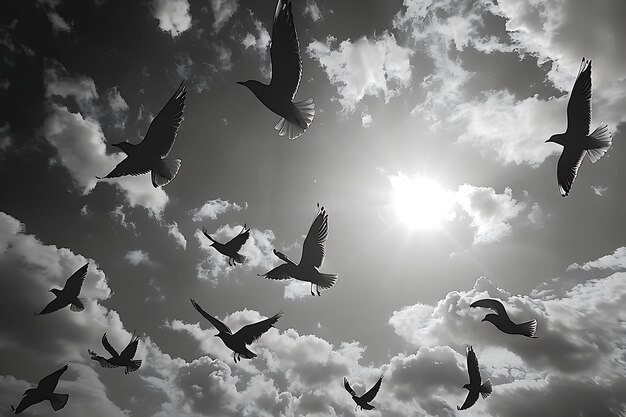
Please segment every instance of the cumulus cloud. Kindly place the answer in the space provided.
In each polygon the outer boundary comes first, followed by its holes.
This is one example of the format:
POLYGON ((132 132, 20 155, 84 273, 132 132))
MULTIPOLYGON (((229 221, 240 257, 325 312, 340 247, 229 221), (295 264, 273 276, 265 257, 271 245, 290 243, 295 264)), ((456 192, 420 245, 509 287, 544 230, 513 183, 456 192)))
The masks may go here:
POLYGON ((213 32, 218 33, 224 25, 236 12, 238 8, 238 0, 211 0, 211 8, 213 12, 215 19, 213 25, 213 32))
POLYGON ((363 112, 361 116, 361 122, 362 126, 366 128, 370 126, 372 122, 372 118, 371 114, 363 112))
POLYGON ((588 271, 592 269, 611 270, 615 270, 626 269, 626 245, 615 250, 613 254, 603 256, 596 260, 586 262, 582 265, 575 263, 568 266, 567 270, 577 269, 581 269, 588 271))
POLYGON ((61 32, 71 32, 71 26, 56 12, 50 12, 46 14, 52 25, 54 33, 61 32))
POLYGON ((254 25, 256 33, 250 33, 249 31, 241 41, 246 50, 250 49, 259 55, 262 63, 261 70, 264 76, 270 77, 271 73, 269 58, 269 49, 271 38, 267 30, 261 21, 256 18, 250 10, 250 16, 254 25))
POLYGON ((315 1, 316 0, 307 0, 307 2, 303 12, 303 16, 310 16, 313 21, 317 22, 323 18, 320 10, 319 7, 315 1))
POLYGON ((242 206, 236 203, 231 203, 220 198, 219 198, 205 202, 202 207, 196 209, 192 209, 190 213, 194 222, 200 222, 208 218, 216 220, 218 215, 222 214, 230 210, 239 211, 243 208, 247 208, 247 202, 242 206))
POLYGON ((153 0, 151 5, 153 14, 154 17, 159 20, 159 27, 164 31, 169 32, 173 38, 188 30, 191 26, 191 17, 189 13, 189 8, 190 8, 188 0, 153 0))
POLYGON ((184 249, 186 249, 186 245, 187 243, 186 239, 183 234, 179 230, 177 222, 174 221, 172 224, 168 224, 167 226, 168 230, 168 234, 174 237, 175 241, 184 249))
POLYGON ((143 264, 149 266, 153 266, 154 264, 150 258, 148 253, 142 250, 130 250, 123 258, 133 265, 136 266, 143 264))
POLYGON ((114 120, 114 126, 119 129, 123 129, 125 126, 127 118, 127 113, 129 106, 121 95, 119 91, 118 87, 113 87, 107 91, 107 98, 108 104, 112 112, 112 116, 114 120))
POLYGON ((385 31, 381 36, 371 38, 363 37, 354 42, 347 40, 341 41, 337 47, 333 47, 337 40, 331 35, 323 42, 317 40, 310 43, 306 48, 308 55, 317 60, 325 71, 330 81, 336 88, 339 96, 337 99, 342 106, 344 112, 354 112, 356 105, 367 95, 376 96, 383 94, 386 103, 392 97, 398 94, 400 88, 409 86, 411 79, 411 67, 409 59, 412 53, 412 49, 398 45, 395 36, 385 31))

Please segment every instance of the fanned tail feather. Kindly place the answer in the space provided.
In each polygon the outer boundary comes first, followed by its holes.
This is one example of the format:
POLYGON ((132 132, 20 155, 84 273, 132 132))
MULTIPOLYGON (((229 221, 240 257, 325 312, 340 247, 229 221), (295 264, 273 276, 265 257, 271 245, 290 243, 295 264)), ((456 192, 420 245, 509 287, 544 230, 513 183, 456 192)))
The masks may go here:
POLYGON ((275 125, 275 131, 276 129, 281 137, 286 135, 292 140, 297 138, 303 134, 309 127, 314 117, 315 113, 314 109, 315 105, 312 98, 309 98, 303 101, 294 103, 297 113, 297 117, 298 123, 294 123, 283 118, 275 125))
POLYGON ((488 378, 481 386, 479 391, 484 400, 486 398, 492 393, 492 386, 491 382, 488 378))
POLYGON ((142 363, 142 360, 132 360, 130 366, 126 366, 125 373, 127 374, 134 371, 138 370, 142 363))
POLYGON ((162 159, 161 162, 157 168, 152 170, 152 181, 154 188, 166 185, 176 176, 180 168, 182 160, 178 159, 162 159))
POLYGON ((319 288, 326 289, 331 288, 335 283, 338 277, 338 274, 331 274, 321 273, 318 281, 313 284, 317 285, 319 288))
POLYGON ((588 143, 587 152, 592 163, 597 162, 607 151, 610 147, 612 143, 612 136, 607 124, 601 124, 594 130, 588 138, 588 143))
POLYGON ((69 394, 57 394, 53 393, 50 397, 49 400, 54 410, 57 411, 63 408, 66 404, 69 398, 69 394))
POLYGON ((537 325, 537 321, 535 320, 530 320, 532 321, 525 322, 518 325, 519 330, 522 335, 533 338, 537 338, 538 337, 534 336, 536 331, 537 325))

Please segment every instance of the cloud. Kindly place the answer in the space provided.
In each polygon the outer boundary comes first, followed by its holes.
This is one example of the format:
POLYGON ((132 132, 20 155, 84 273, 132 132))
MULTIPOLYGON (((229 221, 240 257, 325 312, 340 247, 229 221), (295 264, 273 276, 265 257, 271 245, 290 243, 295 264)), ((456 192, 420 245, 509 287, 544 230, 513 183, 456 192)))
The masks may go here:
POLYGON ((248 32, 240 41, 244 46, 246 50, 251 49, 261 57, 261 72, 266 77, 270 77, 271 73, 269 58, 269 50, 271 38, 267 30, 261 21, 260 21, 250 12, 250 16, 255 27, 256 33, 252 33, 248 32))
POLYGON ((172 224, 167 225, 169 235, 173 236, 176 241, 182 248, 186 250, 187 241, 183 234, 179 230, 177 222, 174 221, 172 224))
POLYGON ((135 266, 142 264, 149 266, 153 266, 154 264, 150 258, 148 253, 142 250, 130 250, 124 257, 129 263, 135 266))
POLYGON ((119 222, 119 224, 125 228, 129 229, 136 233, 136 224, 131 221, 127 221, 126 218, 127 214, 123 211, 123 207, 124 206, 120 205, 115 207, 115 209, 109 213, 111 217, 119 222))
POLYGON ((305 16, 309 15, 314 22, 317 22, 323 18, 320 10, 315 0, 307 0, 307 2, 303 12, 303 16, 305 16))
POLYGON ((603 196, 608 190, 608 187, 600 186, 591 186, 592 189, 595 195, 599 196, 603 196))
POLYGON ((586 262, 582 265, 575 263, 568 266, 567 270, 580 269, 587 271, 594 269, 607 270, 605 269, 614 270, 626 269, 626 245, 615 250, 613 254, 603 256, 596 260, 586 262))
POLYGON ((47 15, 52 25, 54 33, 63 32, 71 32, 71 27, 58 13, 54 12, 48 12, 47 15))
POLYGON ((372 118, 371 114, 363 112, 361 118, 361 122, 362 126, 366 128, 370 126, 372 122, 372 118))
POLYGON ((213 24, 213 32, 218 33, 224 25, 236 12, 238 8, 238 0, 210 0, 211 8, 215 17, 215 20, 213 24))
POLYGON ((8 150, 13 143, 13 138, 10 132, 11 128, 10 127, 10 123, 6 122, 0 126, 0 156, 8 150))
POLYGON ((119 91, 118 87, 113 87, 107 91, 107 98, 110 109, 111 108, 114 121, 114 126, 119 129, 123 129, 125 126, 127 118, 127 113, 129 106, 121 95, 119 91))
POLYGON ((216 220, 218 215, 222 214, 230 210, 239 211, 243 208, 247 208, 247 202, 243 207, 235 203, 231 203, 220 198, 216 199, 210 200, 204 203, 202 207, 196 209, 192 209, 190 213, 194 222, 200 222, 207 218, 214 220, 216 220))
POLYGON ((349 39, 341 42, 337 47, 333 48, 336 39, 330 35, 325 42, 317 41, 310 42, 306 50, 309 56, 317 60, 325 71, 330 81, 336 87, 339 97, 335 99, 341 104, 344 112, 354 112, 356 105, 367 95, 376 96, 383 94, 386 103, 392 97, 398 94, 400 88, 409 86, 411 79, 411 67, 409 58, 413 52, 410 48, 400 46, 397 42, 395 36, 385 31, 381 36, 371 38, 363 37, 352 43, 349 39))
POLYGON ((164 31, 169 32, 173 38, 188 30, 191 26, 191 17, 189 13, 190 6, 188 0, 153 0, 151 6, 154 17, 159 20, 159 27, 164 31))

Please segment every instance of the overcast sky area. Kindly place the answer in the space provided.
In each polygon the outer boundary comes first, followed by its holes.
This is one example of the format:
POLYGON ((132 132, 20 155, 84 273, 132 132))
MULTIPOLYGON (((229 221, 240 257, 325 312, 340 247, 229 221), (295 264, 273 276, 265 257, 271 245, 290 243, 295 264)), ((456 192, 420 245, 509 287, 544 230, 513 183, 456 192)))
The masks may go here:
MULTIPOLYGON (((71 395, 58 417, 412 416, 557 417, 626 416, 626 47, 626 3, 622 0, 293 0, 293 13, 304 67, 296 100, 314 97, 316 115, 306 134, 291 142, 273 129, 279 118, 236 81, 271 79, 269 48, 275 0, 36 0, 8 0, 0 5, 0 317, 0 416, 8 415, 25 390, 53 371, 69 363, 56 391, 71 395), (586 157, 568 198, 559 194, 555 170, 562 147, 544 141, 566 129, 566 105, 583 56, 593 61, 593 128, 605 121, 614 135, 612 148, 594 165, 586 157), (185 115, 170 156, 183 160, 178 176, 164 188, 153 188, 149 175, 97 181, 125 157, 112 143, 141 141, 150 123, 184 78, 188 86, 185 115), (313 298, 306 283, 259 278, 279 263, 273 248, 298 261, 318 201, 328 212, 329 234, 322 271, 340 274, 334 287, 313 298), (250 348, 259 357, 235 363, 213 327, 192 308, 190 298, 235 329, 284 310, 284 316, 250 348), (489 323, 480 323, 487 311, 468 307, 474 300, 487 297, 502 300, 514 322, 538 319, 537 340, 503 334, 489 323), (83 313, 65 309, 46 316, 32 316, 52 300, 51 288, 61 288, 69 276, 86 262, 90 265, 81 296, 89 298, 83 313), (89 358, 88 348, 103 354, 102 333, 120 350, 135 331, 141 337, 136 358, 144 362, 138 371, 125 376, 121 369, 105 369, 89 358), (491 378, 494 393, 468 410, 457 411, 467 394, 466 346, 475 349, 483 378, 491 378), (249 261, 234 267, 210 246, 200 228, 223 242, 238 234, 245 222, 252 232, 242 251, 249 261), (384 379, 371 411, 357 411, 341 380, 345 375, 359 396, 383 374, 384 379)), ((30 407, 23 415, 51 416, 49 402, 30 407)))

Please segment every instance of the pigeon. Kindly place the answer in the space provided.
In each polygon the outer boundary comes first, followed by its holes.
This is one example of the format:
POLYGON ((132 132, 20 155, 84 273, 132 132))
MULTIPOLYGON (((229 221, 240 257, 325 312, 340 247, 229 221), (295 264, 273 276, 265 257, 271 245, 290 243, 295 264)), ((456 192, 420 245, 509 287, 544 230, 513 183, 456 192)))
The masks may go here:
POLYGON ((241 360, 242 356, 247 359, 251 359, 257 356, 254 352, 250 351, 246 346, 257 340, 260 336, 271 328, 284 313, 280 312, 271 317, 261 321, 244 326, 240 330, 233 334, 230 328, 225 324, 216 318, 206 312, 191 298, 191 302, 195 309, 215 327, 220 332, 215 336, 220 338, 228 348, 233 351, 233 359, 235 363, 241 360))
POLYGON ((557 179, 560 192, 563 197, 568 195, 586 153, 593 164, 597 162, 607 151, 610 147, 612 142, 612 136, 607 124, 602 123, 589 135, 591 120, 591 62, 583 57, 579 72, 571 93, 567 109, 567 128, 565 133, 552 135, 545 143, 552 142, 563 146, 563 150, 557 165, 557 179))
POLYGON ((99 179, 119 177, 129 175, 139 175, 151 171, 152 184, 155 188, 166 185, 175 177, 181 166, 181 159, 165 159, 173 145, 180 125, 182 121, 186 95, 186 86, 183 80, 174 94, 151 123, 147 132, 141 143, 135 145, 125 141, 112 145, 121 149, 127 156, 108 174, 104 177, 95 177, 99 179))
POLYGON ((40 380, 36 388, 32 388, 28 389, 24 392, 23 397, 17 407, 16 409, 12 404, 10 410, 16 414, 19 414, 29 407, 46 400, 50 401, 52 408, 57 411, 63 408, 66 404, 69 398, 69 394, 62 394, 54 393, 61 375, 68 369, 68 364, 40 380))
POLYGON ((302 256, 298 266, 285 255, 274 249, 273 253, 286 263, 282 264, 266 273, 257 275, 270 279, 279 280, 283 280, 291 278, 311 283, 311 293, 314 297, 313 286, 315 285, 317 295, 320 296, 320 288, 327 289, 333 286, 338 278, 337 274, 320 273, 318 269, 322 264, 325 254, 325 245, 328 235, 328 216, 324 208, 320 207, 318 202, 318 212, 303 243, 302 256))
POLYGON ((361 396, 357 396, 353 389, 351 387, 346 377, 345 376, 343 381, 345 389, 351 394, 353 401, 357 404, 355 407, 355 412, 360 406, 361 410, 371 410, 375 408, 375 407, 368 403, 372 401, 377 394, 380 388, 383 378, 382 374, 377 382, 371 389, 361 396))
POLYGON ((202 231, 205 236, 212 242, 211 246, 215 248, 220 253, 227 257, 228 257, 228 266, 235 266, 238 262, 243 264, 246 260, 246 257, 238 252, 246 241, 247 241, 250 235, 250 228, 246 229, 246 225, 245 223, 240 233, 228 242, 224 244, 220 243, 215 240, 208 234, 207 229, 203 227, 202 231))
POLYGON ((482 307, 491 309, 498 314, 488 314, 480 321, 489 321, 501 331, 508 334, 517 334, 532 338, 537 338, 535 334, 537 326, 537 322, 535 319, 519 324, 517 324, 511 321, 503 305, 500 301, 493 299, 481 299, 470 304, 470 307, 482 307))
POLYGON ((291 6, 291 0, 278 0, 274 16, 272 34, 270 54, 271 54, 272 78, 268 86, 256 80, 250 80, 237 83, 245 86, 269 109, 281 117, 275 128, 280 136, 287 135, 289 139, 296 139, 306 131, 312 122, 315 113, 313 98, 293 103, 300 81, 302 72, 302 63, 299 53, 299 43, 294 24, 291 6))
POLYGON ((457 410, 463 410, 469 408, 477 402, 480 393, 483 398, 487 398, 492 392, 492 384, 488 378, 482 385, 477 358, 472 346, 467 347, 467 366, 469 375, 470 383, 462 386, 469 391, 465 401, 461 407, 457 406, 457 410))
POLYGON ((50 290, 56 297, 39 313, 35 313, 35 315, 42 315, 51 313, 59 310, 69 305, 71 311, 79 312, 84 310, 85 308, 84 304, 85 300, 78 297, 83 283, 85 279, 89 264, 85 264, 68 278, 63 289, 61 290, 54 288, 50 290))
POLYGON ((133 334, 129 343, 120 354, 112 347, 107 338, 107 334, 105 332, 102 338, 102 344, 112 357, 108 359, 98 355, 95 351, 88 350, 92 360, 98 361, 102 367, 108 368, 125 367, 125 374, 136 371, 141 366, 142 362, 141 360, 134 360, 132 359, 136 353, 138 345, 139 338, 133 334))

